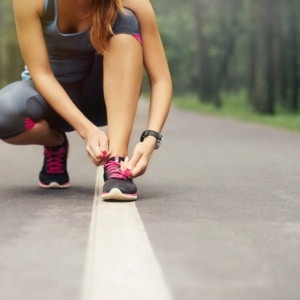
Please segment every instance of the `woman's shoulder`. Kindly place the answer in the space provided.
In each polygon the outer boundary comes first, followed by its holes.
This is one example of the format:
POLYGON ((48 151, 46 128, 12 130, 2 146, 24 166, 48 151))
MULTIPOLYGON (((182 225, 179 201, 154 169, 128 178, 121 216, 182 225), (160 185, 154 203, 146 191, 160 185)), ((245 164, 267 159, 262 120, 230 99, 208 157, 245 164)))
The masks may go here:
POLYGON ((136 12, 137 13, 142 11, 147 12, 147 9, 151 8, 151 4, 150 0, 122 0, 122 2, 123 6, 128 8, 136 12))
POLYGON ((147 23, 153 21, 155 18, 155 14, 151 3, 150 0, 122 0, 122 3, 124 7, 128 8, 134 12, 138 19, 140 23, 147 23))
POLYGON ((44 1, 47 1, 45 0, 25 0, 27 1, 21 0, 14 0, 13 2, 14 10, 19 13, 21 14, 32 15, 38 15, 40 18, 43 14, 44 8, 44 1))

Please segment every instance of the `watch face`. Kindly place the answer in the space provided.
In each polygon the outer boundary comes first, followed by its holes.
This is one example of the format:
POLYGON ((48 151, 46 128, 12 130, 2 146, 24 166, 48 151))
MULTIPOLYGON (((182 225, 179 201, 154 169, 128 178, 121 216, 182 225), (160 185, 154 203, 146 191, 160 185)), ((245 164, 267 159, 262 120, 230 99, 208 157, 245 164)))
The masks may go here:
POLYGON ((161 134, 157 140, 155 149, 158 149, 160 146, 163 139, 163 137, 161 134))

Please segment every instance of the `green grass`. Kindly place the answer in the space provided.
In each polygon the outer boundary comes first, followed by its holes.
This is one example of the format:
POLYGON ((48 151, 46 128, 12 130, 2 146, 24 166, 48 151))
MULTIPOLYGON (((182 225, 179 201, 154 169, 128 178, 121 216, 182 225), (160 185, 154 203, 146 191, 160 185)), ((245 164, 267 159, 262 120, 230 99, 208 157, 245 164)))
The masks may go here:
POLYGON ((260 123, 275 127, 296 131, 300 132, 300 114, 295 114, 277 111, 275 115, 261 115, 253 112, 246 99, 245 95, 242 91, 241 93, 232 95, 233 94, 223 94, 221 97, 223 104, 221 108, 217 109, 213 104, 209 103, 205 103, 200 101, 193 95, 189 95, 182 97, 173 97, 173 103, 175 106, 185 110, 193 111, 205 114, 207 114, 235 119, 247 122, 260 123))

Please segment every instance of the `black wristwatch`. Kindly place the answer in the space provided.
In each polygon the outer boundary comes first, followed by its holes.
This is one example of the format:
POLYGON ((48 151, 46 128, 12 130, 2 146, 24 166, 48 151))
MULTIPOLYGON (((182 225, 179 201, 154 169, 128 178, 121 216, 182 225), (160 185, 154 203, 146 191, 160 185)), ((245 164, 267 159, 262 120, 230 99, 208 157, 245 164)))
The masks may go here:
POLYGON ((163 139, 163 136, 159 133, 153 130, 145 130, 142 134, 140 138, 140 140, 142 143, 147 136, 152 136, 156 138, 156 142, 155 149, 158 149, 159 148, 161 143, 163 139))

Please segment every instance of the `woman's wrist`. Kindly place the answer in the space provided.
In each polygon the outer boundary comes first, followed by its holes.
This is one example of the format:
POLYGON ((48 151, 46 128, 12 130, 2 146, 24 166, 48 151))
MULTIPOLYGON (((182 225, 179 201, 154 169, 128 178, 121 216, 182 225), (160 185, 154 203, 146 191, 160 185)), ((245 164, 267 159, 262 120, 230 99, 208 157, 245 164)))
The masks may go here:
POLYGON ((98 133, 99 129, 99 128, 93 124, 93 123, 88 120, 87 121, 83 121, 78 127, 77 129, 75 128, 77 132, 83 140, 87 140, 89 136, 96 132, 97 131, 98 133))
POLYGON ((149 145, 153 146, 154 149, 156 145, 156 141, 157 141, 155 137, 154 136, 150 136, 150 135, 146 137, 145 137, 143 141, 143 143, 145 143, 149 145))
POLYGON ((157 149, 159 148, 161 143, 163 139, 163 135, 158 132, 154 130, 145 130, 142 134, 140 138, 141 143, 142 142, 149 137, 150 137, 155 140, 155 149, 157 149))

